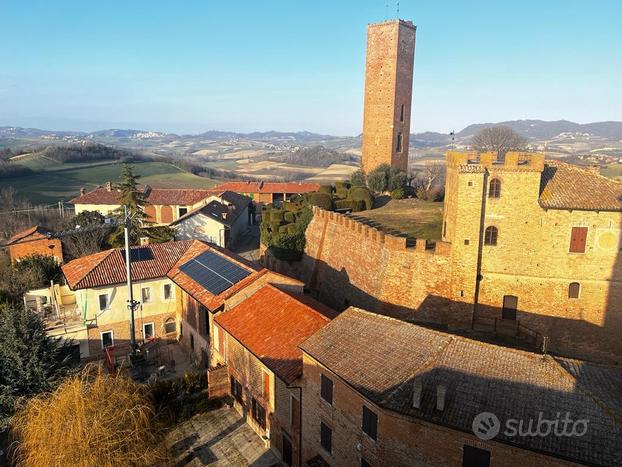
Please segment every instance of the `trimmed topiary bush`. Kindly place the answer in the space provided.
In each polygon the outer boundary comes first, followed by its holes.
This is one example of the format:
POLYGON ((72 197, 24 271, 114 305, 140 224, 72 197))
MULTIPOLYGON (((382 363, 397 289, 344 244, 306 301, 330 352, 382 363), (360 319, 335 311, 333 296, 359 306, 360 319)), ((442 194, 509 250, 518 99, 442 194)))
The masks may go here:
POLYGON ((292 223, 295 222, 295 216, 293 212, 286 211, 284 214, 284 221, 288 223, 292 223))
POLYGON ((270 220, 273 222, 282 222, 284 219, 284 215, 283 211, 275 209, 273 209, 270 213, 270 220))
POLYGON ((319 192, 322 193, 332 194, 333 191, 333 187, 330 185, 321 185, 319 189, 319 192))
POLYGON ((325 210, 332 211, 333 209, 333 203, 331 195, 325 193, 317 192, 312 193, 308 193, 307 200, 310 205, 313 205, 325 210))
POLYGON ((364 202, 367 210, 371 209, 373 204, 373 197, 369 189, 362 187, 354 187, 350 192, 350 199, 356 201, 360 200, 364 202))

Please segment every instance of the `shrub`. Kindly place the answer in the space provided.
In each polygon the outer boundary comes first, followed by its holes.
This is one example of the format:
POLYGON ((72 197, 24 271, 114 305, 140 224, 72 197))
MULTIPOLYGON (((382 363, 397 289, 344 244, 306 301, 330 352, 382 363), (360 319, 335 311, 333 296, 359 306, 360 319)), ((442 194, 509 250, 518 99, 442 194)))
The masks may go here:
POLYGON ((321 185, 319 189, 319 192, 322 193, 332 194, 333 190, 333 187, 330 185, 321 185))
POLYGON ((288 223, 292 223, 295 222, 295 216, 293 212, 287 211, 284 214, 284 221, 288 223))
POLYGON ((284 215, 283 211, 275 209, 272 209, 270 213, 270 220, 273 222, 282 222, 284 219, 284 215))
POLYGON ((298 227, 297 225, 292 223, 286 226, 286 232, 288 235, 292 235, 296 233, 299 229, 299 225, 298 227))
POLYGON ((351 185, 349 181, 336 181, 335 184, 335 189, 338 190, 347 190, 351 188, 351 185))
POLYGON ((352 186, 366 186, 366 177, 364 172, 360 169, 359 169, 352 173, 350 180, 352 186))
POLYGON ((343 200, 339 200, 335 201, 335 209, 353 209, 354 203, 358 202, 350 199, 345 199, 343 200))
POLYGON ((325 210, 330 211, 333 209, 333 204, 332 197, 326 193, 316 192, 314 193, 309 193, 307 199, 309 204, 313 205, 325 210))
POLYGON ((373 204, 373 197, 369 189, 362 187, 356 187, 351 190, 350 195, 350 199, 356 201, 363 201, 367 210, 371 209, 373 204))
POLYGON ((400 188, 396 189, 390 192, 392 193, 390 194, 392 199, 403 199, 407 197, 405 188, 400 188))

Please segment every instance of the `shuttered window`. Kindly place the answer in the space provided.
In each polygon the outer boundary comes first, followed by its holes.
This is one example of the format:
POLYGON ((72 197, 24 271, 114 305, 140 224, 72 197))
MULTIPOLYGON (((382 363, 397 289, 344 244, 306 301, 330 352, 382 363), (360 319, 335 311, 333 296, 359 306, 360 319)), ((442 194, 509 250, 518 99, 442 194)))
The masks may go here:
POLYGON ((323 374, 321 374, 321 398, 325 401, 332 405, 333 401, 333 384, 332 380, 328 378, 323 374))
POLYGON ((323 421, 320 424, 321 445, 328 453, 332 453, 332 431, 323 421))
POLYGON ((377 414, 375 413, 365 406, 363 406, 362 411, 362 428, 365 433, 375 440, 377 439, 377 414))
POLYGON ((584 253, 586 248, 586 243, 588 228, 586 227, 573 227, 571 233, 569 252, 578 253, 584 253))
POLYGON ((500 197, 501 185, 501 181, 498 179, 493 179, 490 181, 489 190, 489 198, 498 198, 500 197))
POLYGON ((267 403, 270 399, 270 374, 265 371, 263 371, 263 394, 266 401, 267 403))
POLYGON ((259 424, 262 429, 266 429, 266 414, 265 410, 257 400, 254 397, 252 400, 252 415, 254 420, 259 424))

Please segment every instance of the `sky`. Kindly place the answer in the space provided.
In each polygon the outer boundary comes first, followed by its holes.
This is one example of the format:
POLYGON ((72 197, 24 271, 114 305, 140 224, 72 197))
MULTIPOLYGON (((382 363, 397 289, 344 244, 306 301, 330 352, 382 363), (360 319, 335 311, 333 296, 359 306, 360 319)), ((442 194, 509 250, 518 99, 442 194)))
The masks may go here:
MULTIPOLYGON (((309 131, 338 135, 357 135, 362 129, 366 24, 397 17, 396 1, 379 0, 341 1, 325 0, 286 1, 138 0, 72 1, 0 0, 0 126, 21 126, 55 130, 93 130, 109 128, 129 128, 182 133, 197 133, 211 129, 234 131, 309 131)), ((460 130, 468 124, 530 118, 548 120, 567 119, 581 123, 622 119, 622 0, 444 0, 401 0, 398 15, 417 24, 411 132, 460 130)))

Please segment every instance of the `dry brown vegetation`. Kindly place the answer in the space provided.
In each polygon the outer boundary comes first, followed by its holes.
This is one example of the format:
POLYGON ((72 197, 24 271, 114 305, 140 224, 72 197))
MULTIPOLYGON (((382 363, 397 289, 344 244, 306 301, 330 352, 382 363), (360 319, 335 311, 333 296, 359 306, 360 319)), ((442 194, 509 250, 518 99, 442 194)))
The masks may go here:
POLYGON ((167 454, 158 432, 153 425, 153 409, 146 387, 137 384, 121 374, 109 375, 98 366, 88 366, 79 374, 68 378, 51 394, 41 395, 29 400, 13 419, 12 434, 14 438, 13 459, 17 465, 32 466, 63 466, 70 465, 91 466, 152 465, 166 462, 167 454))

